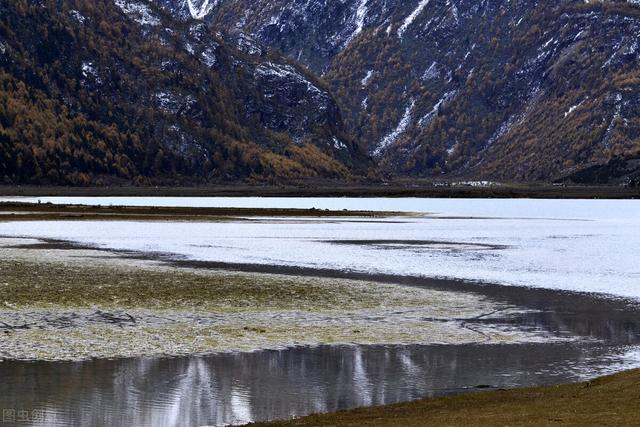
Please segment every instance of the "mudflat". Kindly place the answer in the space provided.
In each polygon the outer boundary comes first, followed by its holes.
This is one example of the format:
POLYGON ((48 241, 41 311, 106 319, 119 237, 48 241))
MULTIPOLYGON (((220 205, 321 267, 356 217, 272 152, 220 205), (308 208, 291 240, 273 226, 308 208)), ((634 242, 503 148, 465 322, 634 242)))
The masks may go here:
POLYGON ((333 344, 445 344, 531 342, 548 340, 534 333, 505 329, 486 321, 497 312, 502 317, 521 314, 528 310, 469 293, 424 289, 367 281, 195 269, 173 266, 156 261, 109 251, 45 243, 32 239, 1 238, 0 246, 0 357, 9 360, 82 360, 86 359, 155 356, 175 356, 333 344))

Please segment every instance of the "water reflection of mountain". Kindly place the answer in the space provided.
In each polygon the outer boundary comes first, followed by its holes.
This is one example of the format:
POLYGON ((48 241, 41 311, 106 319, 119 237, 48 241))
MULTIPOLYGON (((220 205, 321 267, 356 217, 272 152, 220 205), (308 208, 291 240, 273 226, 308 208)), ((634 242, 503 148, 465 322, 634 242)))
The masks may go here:
POLYGON ((0 408, 47 409, 47 419, 40 425, 122 425, 157 426, 227 424, 337 410, 344 408, 392 403, 489 386, 499 388, 570 381, 606 372, 625 360, 624 349, 582 342, 576 343, 474 346, 457 346, 321 347, 173 359, 101 360, 79 363, 26 363, 6 362, 1 364, 0 408))

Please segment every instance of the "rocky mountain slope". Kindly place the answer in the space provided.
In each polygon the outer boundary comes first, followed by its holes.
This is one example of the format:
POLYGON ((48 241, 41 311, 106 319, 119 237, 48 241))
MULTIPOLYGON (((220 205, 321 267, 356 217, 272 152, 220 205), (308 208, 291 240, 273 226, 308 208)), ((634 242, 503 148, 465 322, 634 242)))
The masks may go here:
POLYGON ((390 173, 427 176, 463 176, 509 180, 552 180, 616 158, 632 157, 640 152, 640 6, 637 1, 437 0, 184 0, 156 0, 174 15, 198 17, 220 31, 251 36, 263 45, 283 52, 293 60, 300 61, 327 81, 344 110, 347 129, 367 145, 369 153, 390 173))
MULTIPOLYGON (((640 2, 617 0, 335 0, 20 0, 0 3, 0 180, 7 182, 94 183, 115 178, 141 183, 322 177, 343 179, 377 170, 390 175, 525 181, 552 181, 591 176, 629 169, 607 165, 632 164, 640 154, 640 2)), ((632 182, 632 177, 612 177, 611 182, 632 182)))
POLYGON ((154 3, 141 0, 80 0, 30 1, 18 0, 0 3, 0 181, 7 183, 30 183, 81 184, 108 182, 117 179, 139 183, 255 179, 287 179, 317 176, 343 179, 366 170, 370 164, 365 153, 345 131, 339 108, 325 83, 280 54, 263 50, 250 39, 235 35, 226 37, 194 18, 169 14, 154 3))
POLYGON ((619 185, 631 188, 640 188, 640 156, 635 157, 619 158, 615 158, 602 165, 595 165, 579 171, 571 175, 562 181, 571 183, 586 184, 611 185, 619 185))

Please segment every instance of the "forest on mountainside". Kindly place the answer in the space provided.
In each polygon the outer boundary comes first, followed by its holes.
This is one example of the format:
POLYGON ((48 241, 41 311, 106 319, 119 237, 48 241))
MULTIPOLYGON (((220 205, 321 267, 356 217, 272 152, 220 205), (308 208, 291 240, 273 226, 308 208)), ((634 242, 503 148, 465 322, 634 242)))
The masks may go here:
MULTIPOLYGON (((560 1, 511 0, 484 2, 472 0, 382 0, 327 2, 313 0, 293 3, 282 0, 225 0, 210 12, 209 20, 216 28, 246 32, 265 45, 281 50, 323 76, 340 103, 348 130, 370 150, 381 170, 394 176, 451 179, 461 178, 527 182, 560 180, 580 170, 605 163, 614 158, 632 158, 640 152, 640 6, 637 2, 564 0, 560 1), (247 16, 246 9, 261 11, 247 16)), ((178 0, 158 0, 179 9, 178 0)))
MULTIPOLYGON (((363 180, 382 177, 421 178, 440 180, 472 179, 525 182, 563 181, 586 170, 612 171, 608 162, 634 160, 640 153, 640 5, 622 1, 584 1, 539 2, 528 0, 486 2, 433 0, 429 2, 391 0, 345 1, 341 3, 227 0, 211 8, 209 16, 194 20, 181 0, 20 0, 0 3, 0 182, 73 185, 239 182, 288 182, 305 179, 363 180)), ((631 181, 627 180, 611 177, 611 183, 631 181)))
POLYGON ((366 154, 343 130, 339 111, 333 100, 322 89, 323 82, 302 80, 304 71, 272 53, 259 57, 250 57, 226 42, 200 22, 178 22, 159 9, 134 10, 129 14, 111 0, 50 0, 39 2, 17 0, 0 4, 0 182, 77 185, 129 182, 134 184, 252 180, 288 180, 309 177, 348 179, 354 173, 366 171, 369 163, 366 154), (268 66, 283 68, 291 75, 288 80, 255 76, 268 66), (301 98, 293 105, 280 103, 278 90, 291 92, 301 98), (313 98, 306 91, 308 87, 320 94, 313 98), (295 127, 306 119, 304 130, 295 127))

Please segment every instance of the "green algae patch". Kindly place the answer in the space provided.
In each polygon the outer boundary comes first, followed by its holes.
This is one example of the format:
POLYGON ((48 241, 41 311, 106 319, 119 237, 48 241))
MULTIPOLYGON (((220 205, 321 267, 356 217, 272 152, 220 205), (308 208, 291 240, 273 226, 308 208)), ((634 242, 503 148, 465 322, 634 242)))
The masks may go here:
POLYGON ((217 272, 200 272, 177 269, 123 268, 96 265, 57 265, 53 263, 32 263, 20 260, 0 261, 0 305, 10 309, 35 307, 129 309, 137 308, 167 310, 190 310, 216 312, 231 312, 289 310, 341 310, 371 308, 386 306, 417 306, 436 303, 433 294, 414 289, 388 285, 363 282, 257 274, 248 274, 217 272))

